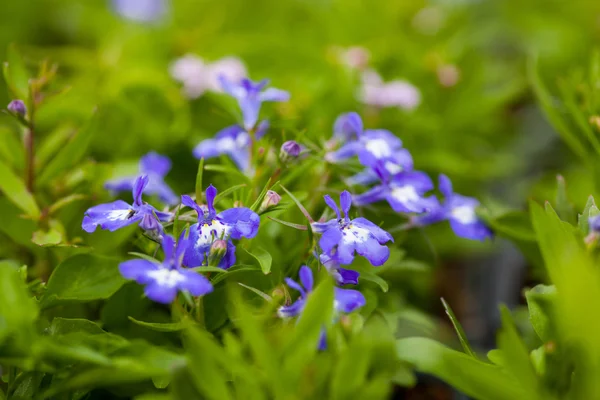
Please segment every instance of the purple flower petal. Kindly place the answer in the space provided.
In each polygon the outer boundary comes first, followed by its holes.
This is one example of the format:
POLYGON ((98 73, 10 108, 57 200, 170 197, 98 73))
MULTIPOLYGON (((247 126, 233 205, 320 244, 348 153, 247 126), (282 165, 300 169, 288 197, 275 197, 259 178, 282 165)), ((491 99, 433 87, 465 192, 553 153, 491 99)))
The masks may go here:
POLYGON ((299 271, 299 275, 300 281, 306 290, 307 292, 311 292, 313 289, 314 282, 312 270, 308 267, 306 266, 302 266, 299 271))
POLYGON ((332 251, 339 243, 342 238, 342 234, 337 226, 334 226, 323 233, 319 241, 319 245, 325 253, 330 254, 332 251))
POLYGON ((169 286, 161 285, 155 282, 153 282, 148 284, 145 288, 144 292, 147 297, 152 300, 156 302, 164 304, 168 304, 172 303, 175 299, 177 295, 177 288, 174 286, 169 286))
POLYGON ((142 198, 142 194, 144 189, 147 185, 149 181, 149 177, 146 175, 142 175, 137 178, 136 179, 133 186, 132 193, 134 201, 134 205, 139 206, 143 205, 142 198))
POLYGON ((335 211, 338 220, 341 219, 340 211, 337 205, 333 199, 328 195, 325 195, 324 198, 325 201, 328 206, 335 211))
POLYGON ((98 226, 102 229, 113 231, 137 222, 142 218, 129 204, 121 200, 116 201, 111 203, 103 204, 92 207, 86 211, 82 224, 82 227, 86 232, 91 233, 95 231, 98 226))
POLYGON ((260 221, 260 216, 248 208, 242 207, 238 207, 225 210, 218 214, 218 219, 222 221, 225 224, 231 227, 229 234, 232 239, 240 240, 242 237, 249 238, 255 237, 258 232, 260 221))
POLYGON ((348 214, 351 207, 352 201, 352 195, 346 190, 344 190, 340 195, 340 205, 343 211, 346 218, 348 218, 348 214))
POLYGON ((288 306, 283 306, 279 308, 277 313, 280 318, 289 318, 297 316, 301 313, 304 308, 305 304, 305 299, 300 298, 295 302, 288 306))
POLYGON ((195 296, 199 296, 207 294, 213 291, 213 287, 208 279, 199 273, 191 270, 179 269, 179 271, 185 279, 185 280, 178 285, 179 289, 183 291, 188 291, 191 295, 195 296))
POLYGON ((357 113, 353 112, 349 112, 341 115, 337 118, 334 124, 334 137, 343 140, 344 142, 353 139, 358 139, 358 137, 362 135, 363 129, 363 125, 362 121, 360 117, 357 113))
POLYGON ((366 300, 364 296, 360 291, 349 289, 340 289, 342 288, 334 288, 335 309, 339 312, 350 313, 366 304, 366 300))
POLYGON ((140 284, 147 284, 153 281, 148 275, 148 272, 162 268, 161 265, 152 262, 148 260, 140 259, 136 259, 123 262, 119 265, 119 270, 121 274, 124 278, 134 280, 140 284))
POLYGON ((264 102, 266 101, 277 102, 289 101, 290 97, 289 92, 279 89, 273 88, 269 88, 261 92, 258 96, 259 101, 264 102))
POLYGON ((164 178, 170 170, 172 165, 171 160, 167 157, 159 154, 155 152, 149 152, 140 159, 140 172, 149 175, 154 174, 162 178, 164 178))
POLYGON ((352 219, 352 225, 362 228, 369 231, 377 241, 381 244, 387 243, 389 241, 394 242, 392 235, 375 224, 368 220, 362 217, 352 219))

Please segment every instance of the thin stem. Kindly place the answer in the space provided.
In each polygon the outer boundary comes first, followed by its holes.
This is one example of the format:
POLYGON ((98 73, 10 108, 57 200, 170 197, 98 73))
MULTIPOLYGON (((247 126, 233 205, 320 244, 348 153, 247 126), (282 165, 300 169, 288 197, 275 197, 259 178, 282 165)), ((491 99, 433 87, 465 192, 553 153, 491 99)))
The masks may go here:
POLYGON ((25 176, 26 186, 29 192, 33 192, 34 182, 35 178, 34 165, 34 130, 33 123, 30 123, 28 127, 25 132, 24 139, 25 153, 26 157, 25 176))

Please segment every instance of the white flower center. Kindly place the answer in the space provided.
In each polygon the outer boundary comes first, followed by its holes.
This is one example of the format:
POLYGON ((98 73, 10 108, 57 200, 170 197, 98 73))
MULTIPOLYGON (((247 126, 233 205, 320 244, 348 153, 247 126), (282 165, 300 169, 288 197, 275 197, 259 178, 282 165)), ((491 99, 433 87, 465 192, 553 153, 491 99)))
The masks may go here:
POLYGON ((179 283, 185 281, 185 277, 177 270, 172 270, 164 268, 159 269, 150 271, 146 274, 155 281, 158 285, 168 287, 175 287, 179 283))
POLYGON ((390 146, 385 140, 381 139, 374 139, 372 140, 368 140, 365 146, 367 150, 377 158, 382 158, 391 156, 392 154, 390 146))
POLYGON ((453 218, 457 220, 462 224, 470 224, 476 222, 477 218, 474 208, 469 206, 459 206, 452 209, 451 214, 453 218))
POLYGON ((408 203, 415 202, 419 200, 419 196, 414 187, 406 185, 407 186, 393 187, 391 195, 398 201, 405 204, 408 203))
POLYGON ((370 232, 366 229, 362 228, 349 224, 342 230, 342 240, 345 244, 356 243, 362 243, 368 240, 371 236, 370 232))
POLYGON ((111 211, 107 214, 106 218, 111 221, 124 220, 128 219, 132 214, 133 210, 132 209, 128 209, 126 210, 117 210, 111 211))
POLYGON ((393 175, 397 174, 402 171, 403 168, 399 165, 390 161, 388 161, 385 163, 385 167, 388 172, 393 175))
POLYGON ((217 220, 213 220, 209 223, 204 223, 200 224, 199 229, 199 236, 195 246, 204 246, 212 244, 213 241, 217 239, 221 239, 227 240, 230 232, 231 228, 230 226, 224 224, 217 220))

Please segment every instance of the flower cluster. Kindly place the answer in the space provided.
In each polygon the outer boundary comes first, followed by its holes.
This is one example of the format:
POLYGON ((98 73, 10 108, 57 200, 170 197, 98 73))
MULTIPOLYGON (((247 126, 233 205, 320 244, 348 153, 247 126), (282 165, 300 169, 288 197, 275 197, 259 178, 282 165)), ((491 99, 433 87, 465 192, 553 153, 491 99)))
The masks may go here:
MULTIPOLYGON (((158 211, 151 205, 142 201, 142 192, 155 192, 156 188, 149 185, 150 179, 147 175, 142 175, 133 182, 133 191, 134 203, 130 205, 121 200, 92 207, 85 212, 82 227, 86 232, 94 232, 97 227, 111 231, 136 223, 154 239, 161 242, 165 256, 165 262, 159 264, 146 260, 131 260, 120 264, 120 272, 125 278, 132 279, 146 286, 145 294, 149 298, 160 303, 169 303, 174 300, 178 291, 185 291, 195 296, 203 295, 213 290, 209 281, 197 272, 184 268, 212 265, 227 269, 235 263, 235 246, 232 240, 253 237, 257 234, 260 222, 259 216, 248 208, 236 207, 217 213, 213 205, 218 190, 210 184, 206 191, 207 206, 200 206, 190 197, 186 195, 181 196, 181 205, 193 208, 198 214, 198 222, 183 232, 176 246, 174 238, 165 233, 162 223, 171 221, 173 213, 158 211)), ((158 165, 165 167, 160 171, 166 174, 171 162, 152 153, 151 157, 145 156, 140 164, 156 171, 158 165), (162 161, 157 163, 148 162, 149 160, 162 161)), ((128 185, 130 180, 122 180, 119 187, 128 185)), ((107 186, 114 189, 117 184, 107 186)))
POLYGON ((433 181, 425 173, 413 170, 413 159, 409 152, 403 148, 401 140, 387 130, 364 130, 362 121, 356 113, 348 113, 340 116, 335 122, 332 146, 341 145, 337 150, 329 152, 325 157, 327 161, 334 163, 342 162, 356 155, 359 161, 366 169, 348 179, 348 183, 364 185, 377 183, 365 192, 353 197, 355 204, 361 206, 385 200, 395 212, 409 214, 410 226, 421 226, 447 220, 456 234, 464 238, 483 241, 493 234, 475 214, 479 203, 476 199, 460 195, 453 192, 451 181, 444 174, 439 177, 439 189, 445 198, 442 203, 434 196, 427 193, 434 189, 433 181))
POLYGON ((197 158, 209 158, 224 155, 228 155, 242 171, 249 172, 251 168, 250 159, 252 142, 261 138, 266 132, 269 126, 268 121, 264 120, 258 123, 260 109, 263 102, 280 102, 289 100, 290 96, 288 92, 274 88, 266 88, 269 82, 268 80, 263 80, 257 83, 245 78, 238 81, 231 80, 222 74, 219 78, 222 89, 231 96, 235 98, 242 112, 243 119, 242 123, 227 127, 218 132, 214 138, 205 140, 198 144, 192 153, 197 158))

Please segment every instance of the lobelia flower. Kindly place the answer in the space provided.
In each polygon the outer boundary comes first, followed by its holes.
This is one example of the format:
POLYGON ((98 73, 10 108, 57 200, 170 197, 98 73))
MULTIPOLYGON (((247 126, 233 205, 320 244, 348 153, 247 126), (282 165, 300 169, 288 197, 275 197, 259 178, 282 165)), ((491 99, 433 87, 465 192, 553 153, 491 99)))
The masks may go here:
POLYGON ((269 80, 265 79, 259 82, 254 82, 246 78, 241 79, 236 83, 222 75, 218 77, 224 91, 235 98, 239 105, 243 115, 243 125, 246 130, 250 130, 254 128, 258 120, 260 108, 262 103, 267 101, 278 102, 288 101, 290 97, 288 92, 280 89, 272 88, 264 88, 269 84, 269 80))
MULTIPOLYGON (((193 151, 194 156, 199 159, 204 158, 211 158, 223 155, 228 155, 240 170, 247 172, 251 170, 250 159, 250 155, 252 138, 248 131, 239 125, 233 125, 218 132, 214 138, 204 140, 197 145, 193 151)), ((269 126, 268 121, 262 121, 258 126, 254 135, 256 140, 260 139, 266 132, 269 126)))
MULTIPOLYGON (((289 278, 285 278, 287 285, 300 293, 300 297, 295 302, 288 306, 281 306, 277 311, 279 318, 288 318, 300 316, 305 306, 308 297, 314 286, 314 280, 312 270, 306 266, 302 266, 299 272, 300 284, 289 278)), ((360 291, 349 289, 343 289, 334 287, 334 314, 345 313, 350 313, 366 304, 366 299, 360 291)), ((324 350, 326 347, 325 331, 322 331, 319 343, 319 350, 324 350)), ((337 318, 336 314, 333 318, 337 318)))
MULTIPOLYGON (((164 203, 170 205, 175 205, 179 203, 179 198, 168 185, 164 182, 164 178, 171 169, 171 162, 169 158, 153 152, 149 152, 140 159, 139 166, 139 172, 146 175, 149 181, 143 192, 148 195, 155 195, 164 203)), ((128 177, 106 182, 104 186, 107 189, 116 192, 132 190, 136 177, 128 177)))
POLYGON ((357 195, 353 198, 355 204, 360 206, 377 202, 382 200, 386 200, 395 212, 404 213, 422 213, 435 208, 438 203, 434 196, 425 197, 425 193, 434 189, 433 183, 427 174, 417 171, 401 172, 392 176, 384 170, 380 166, 375 168, 382 182, 381 184, 373 187, 363 194, 357 195))
POLYGON ((112 0, 112 7, 119 15, 127 19, 138 22, 147 23, 159 21, 166 15, 167 11, 168 5, 166 0, 112 0))
POLYGON ((260 217, 250 209, 242 207, 233 208, 217 213, 213 205, 218 190, 211 184, 206 190, 207 206, 200 206, 186 194, 181 197, 183 205, 193 208, 198 214, 198 222, 189 228, 189 238, 192 243, 184 254, 184 265, 191 267, 206 265, 213 242, 220 239, 227 242, 227 250, 217 266, 224 269, 231 267, 235 262, 235 246, 232 241, 243 238, 253 238, 257 234, 260 222, 260 217))
POLYGON ((327 205, 335 211, 337 218, 324 223, 312 223, 313 232, 322 233, 319 244, 324 253, 336 259, 340 264, 347 265, 352 263, 356 253, 367 258, 372 265, 377 266, 383 265, 389 257, 390 251, 384 244, 393 240, 392 235, 366 219, 361 217, 350 220, 348 214, 352 204, 351 195, 348 191, 343 191, 340 196, 340 204, 344 215, 343 219, 336 204, 329 195, 323 196, 327 205))
POLYGON ((476 216, 476 209, 480 204, 477 199, 460 195, 453 192, 452 184, 449 178, 442 174, 439 178, 439 188, 445 198, 443 205, 437 203, 437 207, 433 207, 431 211, 427 213, 413 218, 412 223, 419 226, 435 223, 444 220, 449 220, 451 228, 457 236, 468 239, 483 241, 488 238, 493 237, 493 232, 476 216))
MULTIPOLYGON (((402 141, 390 132, 382 129, 370 130, 364 130, 362 121, 358 113, 350 112, 339 116, 334 124, 334 140, 346 142, 337 150, 326 154, 325 159, 329 162, 336 163, 357 155, 362 165, 372 167, 381 162, 389 172, 393 174, 403 171, 412 169, 413 165, 412 157, 408 151, 402 148, 402 141)), ((368 170, 350 179, 358 183, 369 183, 375 180, 372 172, 368 170)))
POLYGON ((169 70, 172 77, 183 84, 183 90, 186 97, 193 99, 198 98, 207 91, 218 92, 223 92, 218 76, 223 75, 228 79, 233 81, 237 81, 247 76, 247 71, 242 61, 236 57, 225 57, 211 63, 205 63, 203 59, 193 54, 187 54, 172 63, 169 70))
POLYGON ((320 261, 327 270, 329 274, 333 277, 338 285, 345 285, 350 284, 357 285, 359 276, 360 276, 359 272, 352 270, 341 268, 339 262, 335 258, 330 256, 326 254, 322 254, 318 257, 320 261))
POLYGON ((138 222, 141 228, 148 231, 163 231, 160 222, 166 222, 171 219, 172 214, 158 211, 150 205, 142 201, 142 193, 149 181, 148 176, 142 175, 135 180, 132 191, 134 201, 132 205, 127 204, 124 200, 118 200, 111 203, 103 204, 92 207, 87 210, 83 219, 82 226, 83 230, 89 233, 94 232, 98 226, 102 229, 113 231, 138 222))
POLYGON ((150 299, 157 302, 166 304, 173 303, 179 291, 185 291, 194 296, 200 296, 212 292, 213 288, 210 282, 202 275, 194 271, 182 268, 182 261, 183 255, 190 243, 189 239, 181 237, 177 245, 171 235, 163 235, 162 246, 164 253, 164 260, 161 264, 143 259, 128 260, 119 265, 119 271, 124 278, 134 280, 145 287, 144 293, 150 299))

